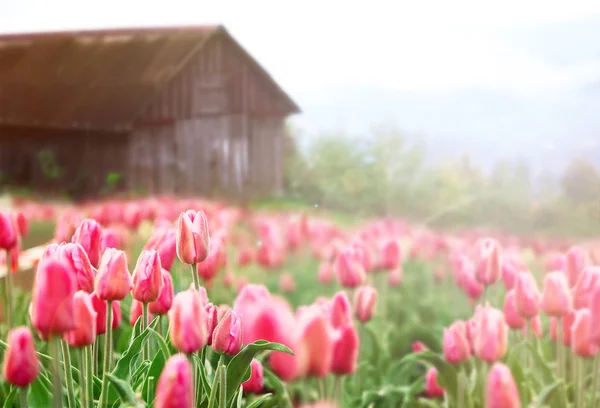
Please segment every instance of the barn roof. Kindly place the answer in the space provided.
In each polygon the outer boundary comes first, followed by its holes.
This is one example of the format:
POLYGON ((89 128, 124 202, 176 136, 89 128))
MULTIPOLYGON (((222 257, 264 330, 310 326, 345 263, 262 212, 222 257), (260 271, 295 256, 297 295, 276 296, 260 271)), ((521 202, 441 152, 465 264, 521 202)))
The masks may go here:
MULTIPOLYGON (((221 26, 194 26, 88 31, 0 35, 0 124, 64 128, 80 128, 121 130, 129 128, 145 106, 157 96, 194 55, 200 52, 207 40, 217 35, 232 36, 221 26)), ((248 54, 244 52, 249 62, 285 100, 289 113, 299 113, 299 108, 258 63, 248 54)))

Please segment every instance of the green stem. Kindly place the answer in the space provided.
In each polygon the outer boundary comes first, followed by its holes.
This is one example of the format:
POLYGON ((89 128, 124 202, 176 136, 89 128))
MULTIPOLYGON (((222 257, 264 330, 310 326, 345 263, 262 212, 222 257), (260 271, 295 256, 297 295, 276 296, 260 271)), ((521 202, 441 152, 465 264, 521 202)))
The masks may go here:
POLYGON ((20 387, 19 391, 20 399, 20 407, 22 408, 26 408, 28 407, 27 398, 29 386, 25 386, 24 387, 20 387))
POLYGON ((87 364, 85 347, 79 349, 79 373, 80 371, 79 380, 80 391, 81 407, 84 408, 88 408, 86 387, 87 381, 86 376, 87 378, 87 364))
POLYGON ((69 347, 67 343, 63 339, 61 342, 62 348, 64 369, 67 388, 68 408, 75 408, 75 398, 74 385, 71 368, 72 366, 69 347))
POLYGON ((557 363, 557 375, 559 379, 563 379, 565 375, 564 359, 562 343, 562 324, 561 319, 559 316, 556 321, 557 323, 557 341, 556 339, 557 347, 556 353, 557 355, 556 359, 557 363))
POLYGON ((99 342, 99 336, 97 336, 92 346, 92 361, 93 375, 97 376, 98 374, 98 360, 99 354, 98 356, 99 342))
POLYGON ((488 367, 488 363, 485 361, 481 361, 481 371, 482 391, 482 403, 481 407, 486 406, 486 387, 487 383, 488 367))
POLYGON ((92 347, 93 346, 89 345, 85 347, 86 369, 86 374, 85 381, 87 382, 86 386, 87 398, 89 408, 93 408, 94 404, 93 376, 93 356, 92 347))
POLYGON ((111 342, 112 320, 112 301, 107 301, 106 325, 105 346, 104 358, 103 373, 103 378, 100 397, 100 407, 103 408, 108 406, 108 384, 109 380, 107 375, 109 371, 111 357, 112 351, 111 342))
POLYGON ((584 387, 585 377, 584 366, 584 362, 582 357, 576 357, 576 365, 578 369, 577 386, 576 407, 583 408, 584 387))
POLYGON ((338 406, 341 406, 341 400, 340 395, 338 395, 341 390, 340 387, 342 379, 342 377, 338 375, 335 375, 331 395, 332 399, 336 402, 338 406))
POLYGON ((217 397, 216 398, 217 393, 217 389, 219 377, 220 377, 221 366, 222 365, 218 364, 216 372, 215 372, 211 388, 211 390, 208 403, 208 408, 214 408, 216 403, 217 397))
POLYGON ((220 370, 220 408, 227 408, 227 372, 226 367, 224 361, 224 355, 221 355, 219 362, 220 370))
MULTIPOLYGON (((149 318, 148 311, 148 303, 142 303, 142 331, 144 331, 148 326, 148 316, 149 318)), ((142 357, 142 361, 150 358, 150 354, 149 341, 146 341, 143 347, 142 357)))
POLYGON ((200 287, 200 281, 197 270, 197 264, 193 265, 191 265, 192 275, 194 285, 195 289, 199 291, 200 287))
POLYGON ((52 361, 52 372, 53 394, 53 407, 63 407, 63 400, 62 391, 63 391, 61 379, 60 354, 60 338, 55 336, 51 335, 50 339, 50 346, 52 361))
POLYGON ((594 356, 593 371, 592 396, 592 402, 591 407, 596 407, 598 388, 599 384, 600 368, 600 354, 597 353, 595 357, 594 356))
POLYGON ((6 250, 6 269, 5 286, 7 306, 6 307, 6 321, 9 329, 13 328, 13 301, 12 294, 13 290, 12 286, 12 279, 10 263, 10 257, 9 250, 6 250))

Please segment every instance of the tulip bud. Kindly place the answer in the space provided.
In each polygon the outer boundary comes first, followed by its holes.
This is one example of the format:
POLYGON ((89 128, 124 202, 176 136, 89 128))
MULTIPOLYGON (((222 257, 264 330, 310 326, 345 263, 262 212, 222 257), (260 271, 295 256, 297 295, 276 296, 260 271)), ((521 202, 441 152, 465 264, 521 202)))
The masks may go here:
POLYGON ((510 256, 503 256, 502 261, 501 276, 505 287, 507 291, 513 289, 516 283, 516 279, 518 275, 521 271, 520 268, 525 268, 519 265, 518 261, 514 257, 510 256))
POLYGON ((133 298, 143 303, 155 301, 158 297, 162 288, 163 283, 162 274, 162 268, 160 262, 160 258, 158 254, 155 250, 148 250, 141 253, 137 261, 133 274, 133 287, 132 294, 133 298))
POLYGON ((350 375, 355 372, 358 359, 359 347, 359 337, 356 329, 350 322, 335 331, 333 342, 333 352, 331 370, 332 374, 343 375, 350 375))
POLYGON ((439 385, 437 381, 437 377, 438 373, 436 367, 431 367, 427 372, 425 378, 425 394, 430 398, 434 398, 443 397, 445 390, 439 385))
POLYGON ((189 210, 180 214, 177 225, 176 249, 177 255, 182 262, 191 265, 203 262, 208 256, 210 247, 210 243, 208 221, 203 211, 194 212, 193 210, 189 210))
POLYGON ((0 211, 0 249, 8 250, 17 245, 18 238, 16 225, 12 217, 7 212, 0 211))
POLYGON ((162 268, 168 271, 171 270, 176 254, 176 246, 177 230, 174 228, 165 228, 163 227, 156 230, 144 248, 144 250, 155 250, 159 253, 162 268))
POLYGON ((476 277, 479 282, 486 286, 495 283, 500 278, 501 268, 499 244, 494 240, 488 238, 480 242, 479 252, 477 261, 476 272, 476 277))
POLYGON ((401 251, 399 241, 392 239, 387 241, 384 245, 382 249, 382 253, 381 268, 389 270, 397 269, 400 265, 401 257, 401 251))
POLYGON ((515 300, 517 312, 523 317, 527 318, 531 318, 539 314, 540 308, 540 296, 535 279, 530 273, 520 273, 517 279, 515 287, 515 300))
POLYGON ((194 383, 192 367, 185 355, 181 354, 175 354, 168 359, 159 378, 156 393, 154 404, 154 408, 191 408, 194 404, 194 383))
POLYGON ((502 312, 489 306, 481 307, 476 313, 475 318, 475 324, 473 336, 474 348, 475 355, 480 359, 491 363, 501 359, 505 354, 507 350, 508 334, 508 327, 504 319, 502 312))
POLYGON ((363 284, 366 278, 365 270, 363 265, 360 261, 352 248, 347 248, 336 256, 334 263, 334 269, 341 286, 348 288, 355 288, 363 284))
POLYGON ((199 350, 207 344, 207 317, 202 300, 198 292, 192 289, 175 294, 172 306, 168 313, 170 325, 170 336, 171 342, 175 348, 185 353, 192 353, 199 350))
POLYGON ((308 307, 299 319, 301 349, 306 353, 305 357, 307 366, 306 373, 318 377, 324 377, 330 370, 333 357, 333 340, 328 322, 318 308, 314 307, 308 307))
POLYGON ((263 377, 264 377, 262 364, 256 359, 252 359, 250 367, 251 372, 250 378, 242 384, 244 392, 251 393, 260 393, 263 388, 263 377))
POLYGON ((581 309, 575 312, 575 318, 571 330, 572 349, 574 354, 583 357, 593 357, 597 351, 597 347, 592 342, 591 334, 592 330, 591 323, 591 314, 589 309, 581 309))
POLYGON ((75 318, 73 306, 73 298, 76 291, 76 283, 74 277, 68 270, 64 263, 54 259, 49 259, 38 265, 33 289, 32 300, 32 324, 45 338, 49 338, 51 333, 60 335, 75 328, 75 318))
POLYGON ((590 264, 589 254, 581 247, 574 246, 569 249, 566 254, 566 272, 570 288, 571 287, 574 287, 579 279, 580 274, 586 266, 590 264))
POLYGON ((292 275, 288 273, 285 273, 280 276, 279 285, 279 287, 282 293, 292 293, 295 291, 296 287, 296 283, 292 275))
POLYGON ((219 321, 219 308, 212 303, 208 303, 205 307, 207 318, 207 344, 212 346, 212 339, 214 331, 219 321))
POLYGON ((73 243, 79 243, 87 253, 92 266, 97 268, 99 264, 101 252, 102 231, 100 226, 94 219, 84 219, 76 230, 71 241, 73 243))
POLYGON ((163 283, 160 292, 159 296, 157 300, 149 303, 149 312, 159 315, 165 314, 171 309, 174 293, 173 285, 171 276, 169 272, 163 269, 161 274, 163 283))
POLYGON ((336 329, 341 327, 352 322, 352 307, 349 300, 348 296, 345 291, 340 291, 335 294, 332 300, 331 305, 330 314, 330 318, 332 326, 336 329))
POLYGON ((560 319, 562 332, 562 341, 564 345, 569 346, 571 345, 571 328, 574 321, 575 315, 575 311, 571 310, 567 315, 561 318, 551 317, 550 322, 550 332, 552 340, 557 341, 558 339, 557 327, 558 323, 558 319, 560 319))
POLYGON ((115 230, 109 229, 104 229, 102 238, 101 243, 101 254, 108 248, 112 248, 119 249, 121 246, 121 242, 120 238, 118 234, 115 230))
POLYGON ((591 329, 591 335, 590 333, 591 340, 596 346, 600 346, 600 283, 596 283, 591 291, 590 300, 591 329))
POLYGON ((572 299, 567 279, 564 273, 560 271, 548 273, 545 278, 541 301, 541 309, 549 316, 565 316, 572 309, 572 299))
POLYGON ((213 332, 212 343, 212 347, 215 352, 224 354, 233 355, 237 354, 240 350, 242 345, 242 340, 241 321, 239 317, 235 312, 236 311, 230 309, 218 323, 213 332))
POLYGON ((33 335, 27 327, 23 326, 9 330, 7 342, 8 346, 5 352, 3 361, 2 374, 6 381, 18 387, 25 387, 32 383, 37 377, 39 373, 39 360, 36 353, 33 335))
POLYGON ((205 260, 198 265, 198 275, 206 281, 210 281, 217 276, 220 271, 226 264, 226 257, 227 257, 225 245, 222 240, 214 239, 211 243, 209 253, 205 260))
POLYGON ((29 230, 29 222, 27 218, 22 212, 19 212, 15 214, 15 224, 17 228, 17 232, 19 236, 24 237, 28 234, 29 230))
POLYGON ((594 266, 585 266, 579 275, 578 281, 572 289, 573 299, 573 305, 575 309, 589 308, 590 304, 590 298, 592 290, 596 284, 596 283, 600 281, 600 267, 594 266))
MULTIPOLYGON (((122 313, 119 301, 113 301, 112 304, 112 328, 113 330, 117 329, 120 325, 122 318, 122 313)), ((105 317, 103 321, 106 321, 105 317)))
POLYGON ((63 337, 71 347, 81 347, 93 344, 96 338, 97 329, 96 324, 97 314, 93 306, 90 294, 82 290, 78 290, 75 294, 73 299, 73 303, 75 319, 75 329, 65 333, 63 337))
POLYGON ((505 298, 504 307, 504 314, 506 322, 510 328, 516 330, 525 328, 527 322, 517 311, 516 304, 516 300, 515 289, 513 289, 508 291, 505 298))
MULTIPOLYGON (((413 353, 419 353, 424 352, 429 350, 429 348, 423 343, 419 341, 414 341, 411 346, 413 353)), ((467 346, 468 348, 468 344, 467 342, 467 346)))
POLYGON ((486 390, 486 408, 520 408, 520 398, 518 392, 518 390, 510 370, 507 366, 501 363, 495 363, 488 374, 486 390))
POLYGON ((98 298, 104 300, 123 300, 127 295, 133 286, 132 280, 128 269, 126 253, 123 251, 112 248, 107 248, 103 254, 96 278, 95 287, 95 292, 98 298))
POLYGON ((357 289, 355 300, 355 314, 358 320, 362 322, 366 322, 371 320, 373 316, 375 309, 377 297, 377 293, 375 289, 371 287, 367 286, 362 286, 357 289))
POLYGON ((469 360, 471 356, 470 346, 467 335, 467 329, 465 323, 462 321, 455 321, 448 329, 444 329, 443 336, 443 349, 445 360, 451 364, 457 364, 469 360))
POLYGON ((80 244, 68 243, 66 244, 62 244, 57 248, 61 258, 70 269, 76 278, 78 289, 90 293, 94 291, 94 283, 96 275, 96 271, 92 266, 87 254, 83 247, 80 244))

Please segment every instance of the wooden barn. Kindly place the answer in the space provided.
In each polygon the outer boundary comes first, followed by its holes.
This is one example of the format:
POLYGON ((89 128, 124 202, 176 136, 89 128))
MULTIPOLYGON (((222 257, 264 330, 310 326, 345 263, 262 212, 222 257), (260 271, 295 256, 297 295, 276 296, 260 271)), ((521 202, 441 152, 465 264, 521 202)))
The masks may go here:
POLYGON ((92 197, 107 191, 135 191, 148 194, 210 195, 215 193, 243 198, 250 193, 268 195, 281 189, 283 182, 283 149, 286 117, 300 111, 296 104, 222 26, 178 27, 1 35, 0 40, 0 184, 26 187, 41 192, 66 192, 75 197, 92 197))

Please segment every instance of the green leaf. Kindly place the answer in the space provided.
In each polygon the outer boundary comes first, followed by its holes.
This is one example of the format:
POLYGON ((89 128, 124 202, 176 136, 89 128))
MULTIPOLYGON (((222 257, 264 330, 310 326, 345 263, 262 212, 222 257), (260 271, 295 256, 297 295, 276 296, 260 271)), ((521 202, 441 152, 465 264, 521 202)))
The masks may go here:
POLYGON ((123 403, 128 404, 135 407, 144 407, 143 402, 139 400, 135 393, 127 382, 119 379, 108 373, 107 372, 107 377, 110 381, 116 390, 120 398, 123 403))
MULTIPOLYGON (((535 398, 535 407, 541 408, 550 402, 559 388, 563 384, 563 380, 559 380, 554 383, 544 388, 539 395, 535 398)), ((566 399, 563 405, 560 406, 566 406, 566 399)))
POLYGON ((50 407, 52 404, 52 394, 50 389, 46 388, 42 380, 38 377, 30 386, 30 390, 28 394, 27 402, 30 408, 41 408, 50 407))
POLYGON ((13 402, 18 392, 20 391, 18 387, 12 385, 9 393, 3 405, 4 408, 10 408, 13 406, 13 402))
MULTIPOLYGON (((160 349, 164 356, 165 360, 169 358, 171 354, 168 346, 164 339, 157 331, 150 327, 149 330, 152 335, 157 341, 160 349)), ((158 322, 158 318, 156 321, 158 322)))
POLYGON ((199 356, 195 353, 191 356, 196 362, 196 363, 200 369, 200 378, 203 390, 206 395, 210 395, 211 387, 211 386, 208 380, 206 372, 206 367, 202 361, 201 361, 199 356))
POLYGON ((242 383, 249 378, 249 368, 252 360, 257 353, 264 350, 278 351, 293 355, 293 352, 287 347, 278 343, 273 343, 263 340, 259 340, 246 346, 235 356, 231 360, 227 366, 227 400, 229 405, 235 393, 235 392, 242 383))
POLYGON ((265 394, 261 396, 261 397, 254 401, 245 408, 257 408, 259 407, 270 398, 271 398, 272 394, 265 394))
POLYGON ((278 376, 273 373, 272 371, 265 367, 263 369, 264 383, 265 387, 269 389, 273 390, 280 407, 281 406, 284 407, 285 406, 290 407, 292 406, 290 397, 285 385, 278 376))
MULTIPOLYGON (((155 328, 151 326, 156 326, 157 319, 151 325, 138 335, 132 339, 128 348, 117 362, 115 367, 112 372, 112 375, 117 378, 128 379, 130 375, 130 364, 134 358, 140 354, 145 341, 150 334, 150 330, 155 328)), ((136 326, 141 325, 141 320, 139 318, 136 326)), ((134 333, 136 332, 136 328, 134 328, 134 333)))

